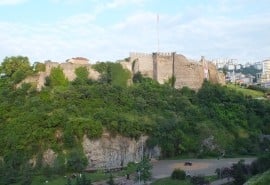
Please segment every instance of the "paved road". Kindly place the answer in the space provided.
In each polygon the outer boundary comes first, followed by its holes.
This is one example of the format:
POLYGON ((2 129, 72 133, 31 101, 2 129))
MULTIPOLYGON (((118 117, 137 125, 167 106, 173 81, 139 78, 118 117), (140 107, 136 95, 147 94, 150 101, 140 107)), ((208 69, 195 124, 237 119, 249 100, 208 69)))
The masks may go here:
MULTIPOLYGON (((257 158, 230 158, 228 159, 196 159, 174 160, 162 160, 154 162, 153 163, 152 175, 153 179, 154 180, 170 176, 174 168, 179 167, 177 168, 181 167, 181 169, 185 170, 187 174, 190 174, 191 176, 196 175, 204 175, 202 176, 216 175, 214 171, 218 168, 225 167, 230 167, 233 163, 237 163, 240 159, 244 159, 246 163, 250 163, 256 159, 257 158), (192 163, 192 166, 184 166, 184 162, 188 161, 192 163)), ((138 181, 136 184, 133 180, 127 181, 125 180, 125 176, 121 178, 117 178, 114 180, 121 184, 130 185, 139 185, 138 181), (120 183, 123 182, 125 183, 120 183)), ((227 182, 227 179, 222 179, 211 183, 211 185, 217 185, 224 184, 224 182, 227 182)), ((96 185, 100 185, 107 184, 105 180, 104 182, 99 182, 93 183, 96 185)))
POLYGON ((229 182, 232 182, 234 180, 231 178, 229 179, 225 178, 224 179, 220 179, 215 181, 210 184, 211 185, 221 185, 225 184, 229 182))
POLYGON ((192 176, 195 175, 201 175, 206 176, 215 175, 215 171, 217 168, 226 167, 230 167, 233 163, 237 163, 240 159, 244 159, 246 163, 250 163, 256 159, 257 158, 228 158, 226 159, 195 159, 175 160, 163 160, 157 161, 153 163, 152 176, 154 179, 158 179, 170 176, 173 170, 173 169, 178 168, 185 170, 186 174, 188 174, 192 176), (186 161, 192 162, 192 166, 183 166, 186 161))

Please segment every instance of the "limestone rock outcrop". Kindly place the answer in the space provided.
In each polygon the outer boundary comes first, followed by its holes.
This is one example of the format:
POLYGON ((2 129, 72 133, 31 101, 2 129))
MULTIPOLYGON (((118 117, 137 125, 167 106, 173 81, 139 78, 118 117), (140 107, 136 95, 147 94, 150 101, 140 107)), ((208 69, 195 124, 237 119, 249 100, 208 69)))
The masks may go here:
POLYGON ((118 135, 113 137, 108 133, 103 133, 101 138, 95 140, 91 140, 84 136, 82 145, 86 156, 89 162, 87 169, 91 170, 89 169, 117 168, 125 166, 130 162, 138 162, 141 160, 142 154, 145 149, 145 142, 147 138, 145 135, 137 140, 132 139, 118 135))

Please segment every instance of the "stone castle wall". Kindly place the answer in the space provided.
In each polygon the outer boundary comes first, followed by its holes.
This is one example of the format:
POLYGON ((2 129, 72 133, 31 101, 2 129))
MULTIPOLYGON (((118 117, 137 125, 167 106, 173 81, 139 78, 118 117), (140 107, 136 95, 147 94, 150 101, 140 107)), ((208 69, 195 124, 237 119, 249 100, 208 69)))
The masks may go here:
POLYGON ((44 72, 40 72, 37 74, 33 76, 30 76, 25 79, 20 83, 16 86, 19 87, 24 83, 30 83, 36 86, 37 90, 41 90, 43 86, 44 87, 46 81, 46 77, 50 76, 51 70, 54 68, 60 67, 62 69, 65 76, 69 81, 73 81, 76 77, 75 70, 79 67, 86 67, 89 73, 89 74, 88 78, 91 79, 96 80, 99 78, 100 74, 92 68, 91 64, 70 63, 68 62, 64 63, 60 63, 56 62, 46 61, 45 64, 45 70, 44 72))
POLYGON ((151 54, 139 53, 130 53, 130 59, 129 64, 124 64, 127 69, 131 68, 133 73, 140 72, 145 76, 152 78, 156 80, 162 84, 167 81, 174 76, 176 81, 175 82, 175 88, 181 88, 186 86, 197 91, 201 86, 205 78, 214 83, 225 84, 225 78, 223 74, 217 71, 215 65, 207 61, 203 57, 200 62, 196 62, 193 60, 189 60, 184 56, 179 54, 173 53, 155 53, 151 54))
POLYGON ((159 83, 163 84, 171 78, 172 78, 173 72, 173 55, 170 53, 156 53, 157 57, 157 66, 154 72, 155 78, 159 83))
MULTIPOLYGON (((175 78, 175 88, 181 88, 186 86, 197 91, 201 86, 205 78, 214 83, 225 84, 225 78, 223 74, 217 71, 215 65, 210 62, 207 62, 204 58, 199 62, 194 62, 193 60, 189 60, 184 56, 179 54, 173 53, 155 53, 151 54, 143 53, 130 53, 130 58, 129 62, 123 62, 121 63, 123 67, 129 70, 134 74, 140 71, 143 76, 149 77, 157 81, 162 84, 166 82, 174 76, 175 78)), ((38 90, 41 90, 45 83, 46 79, 50 74, 52 68, 60 67, 63 71, 64 74, 69 81, 73 81, 76 77, 75 70, 79 67, 86 67, 89 72, 89 78, 96 80, 99 78, 100 74, 92 68, 91 64, 79 63, 81 62, 74 63, 68 62, 64 63, 60 63, 48 61, 45 64, 45 72, 39 72, 37 75, 28 77, 16 86, 19 87, 23 83, 30 83, 35 84, 38 90)))
POLYGON ((89 78, 94 79, 98 79, 99 77, 99 73, 92 68, 90 64, 69 63, 69 62, 64 63, 50 62, 45 62, 46 70, 45 69, 46 75, 47 76, 49 76, 52 68, 61 67, 59 68, 63 69, 63 72, 68 80, 71 81, 73 81, 76 77, 75 70, 80 67, 86 67, 89 72, 89 78))
POLYGON ((202 84, 204 79, 203 68, 199 63, 191 62, 188 59, 182 55, 176 55, 175 58, 174 75, 176 80, 175 83, 175 88, 181 88, 185 86, 186 86, 192 89, 198 89, 200 88, 202 84))
POLYGON ((216 66, 212 63, 210 63, 208 64, 209 74, 209 80, 214 83, 219 83, 223 85, 225 85, 224 74, 219 72, 219 71, 216 70, 216 66))
POLYGON ((130 53, 130 64, 132 68, 133 73, 136 73, 140 71, 143 74, 141 75, 147 76, 151 78, 153 78, 153 61, 152 54, 144 53, 130 53))

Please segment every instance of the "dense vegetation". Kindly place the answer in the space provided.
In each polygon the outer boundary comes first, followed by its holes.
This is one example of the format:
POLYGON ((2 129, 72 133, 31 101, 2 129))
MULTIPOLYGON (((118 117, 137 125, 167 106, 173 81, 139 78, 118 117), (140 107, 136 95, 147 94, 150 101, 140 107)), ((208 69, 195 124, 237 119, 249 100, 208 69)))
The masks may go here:
POLYGON ((270 170, 262 174, 252 177, 246 184, 247 185, 268 185, 270 181, 270 170))
POLYGON ((130 78, 129 72, 123 69, 119 63, 98 63, 93 67, 102 74, 98 81, 87 79, 88 71, 84 68, 77 68, 76 73, 77 77, 73 82, 68 82, 60 68, 53 69, 51 75, 46 80, 46 86, 39 92, 29 84, 24 84, 16 90, 15 85, 23 79, 25 73, 33 74, 38 70, 44 70, 42 64, 31 66, 26 57, 11 57, 5 59, 1 66, 0 93, 0 154, 3 158, 3 163, 13 170, 28 168, 25 161, 34 157, 38 160, 44 151, 51 148, 59 154, 55 162, 62 171, 80 171, 87 163, 83 155, 81 141, 85 134, 90 138, 99 138, 105 128, 113 134, 119 134, 133 138, 139 138, 142 134, 151 136, 147 143, 150 148, 159 145, 162 149, 163 157, 171 157, 183 154, 189 154, 199 157, 207 155, 217 156, 222 153, 226 155, 243 154, 255 154, 269 149, 270 144, 268 140, 260 141, 259 134, 270 134, 270 101, 257 100, 226 87, 212 84, 206 81, 198 92, 193 91, 186 87, 182 89, 174 89, 169 84, 161 85, 150 79, 144 78, 139 74, 134 76, 132 85, 127 85, 130 78), (211 138, 211 146, 204 144, 203 140, 211 138), (67 163, 62 162, 67 158, 67 163))

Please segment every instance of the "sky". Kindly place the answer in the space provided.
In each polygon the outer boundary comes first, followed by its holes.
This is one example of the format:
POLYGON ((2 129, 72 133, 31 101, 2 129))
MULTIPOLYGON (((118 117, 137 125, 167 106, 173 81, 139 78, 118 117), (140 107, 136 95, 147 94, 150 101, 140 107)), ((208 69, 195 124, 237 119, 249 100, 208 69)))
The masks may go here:
POLYGON ((31 62, 50 60, 60 62, 73 57, 87 57, 93 64, 97 61, 114 61, 129 57, 129 52, 141 52, 145 53, 160 52, 176 52, 184 55, 188 58, 199 60, 202 55, 210 60, 215 59, 237 59, 240 63, 255 62, 270 58, 270 0, 265 0, 0 0, 0 63, 6 57, 21 55, 29 57, 31 62))

